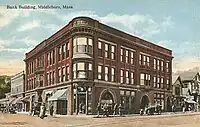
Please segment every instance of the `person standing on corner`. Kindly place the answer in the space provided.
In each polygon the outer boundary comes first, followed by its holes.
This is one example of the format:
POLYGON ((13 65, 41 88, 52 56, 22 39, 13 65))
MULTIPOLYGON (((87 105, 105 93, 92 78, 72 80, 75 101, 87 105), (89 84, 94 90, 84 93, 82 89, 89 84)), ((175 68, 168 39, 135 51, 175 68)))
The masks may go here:
POLYGON ((113 116, 117 115, 117 102, 114 106, 114 109, 113 116))
POLYGON ((99 102, 97 105, 97 117, 99 117, 100 112, 101 108, 101 104, 99 102))
POLYGON ((119 108, 119 116, 123 115, 122 114, 121 112, 122 108, 122 105, 120 104, 118 108, 119 108))

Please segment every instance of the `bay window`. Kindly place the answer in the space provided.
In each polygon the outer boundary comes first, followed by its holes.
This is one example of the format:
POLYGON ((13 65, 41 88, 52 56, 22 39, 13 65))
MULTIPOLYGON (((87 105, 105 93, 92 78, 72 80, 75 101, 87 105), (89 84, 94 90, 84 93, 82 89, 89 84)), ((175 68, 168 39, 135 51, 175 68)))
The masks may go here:
POLYGON ((93 40, 91 38, 85 37, 77 37, 73 39, 73 53, 87 53, 92 54, 92 46, 93 40))
POLYGON ((92 78, 92 64, 91 63, 79 62, 78 63, 74 63, 73 66, 73 75, 74 79, 78 79, 76 78, 80 79, 83 79, 88 78, 86 79, 92 78))

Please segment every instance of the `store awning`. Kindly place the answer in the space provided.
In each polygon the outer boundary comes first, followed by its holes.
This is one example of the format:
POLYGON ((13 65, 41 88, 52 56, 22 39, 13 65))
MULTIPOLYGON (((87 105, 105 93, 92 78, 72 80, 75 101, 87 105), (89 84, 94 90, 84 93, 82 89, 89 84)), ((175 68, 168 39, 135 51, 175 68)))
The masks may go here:
POLYGON ((12 104, 13 102, 16 98, 11 98, 8 103, 8 104, 12 104))
POLYGON ((65 89, 60 90, 56 91, 54 95, 49 98, 48 101, 52 101, 61 100, 67 100, 67 90, 65 89))
POLYGON ((22 97, 19 97, 15 99, 12 103, 12 104, 16 104, 21 102, 22 97))
POLYGON ((198 103, 192 100, 187 100, 186 103, 194 104, 198 103))
POLYGON ((0 104, 6 104, 9 100, 6 98, 2 98, 4 99, 0 99, 0 104))
POLYGON ((21 101, 28 102, 30 101, 30 96, 25 96, 25 97, 21 99, 21 101))

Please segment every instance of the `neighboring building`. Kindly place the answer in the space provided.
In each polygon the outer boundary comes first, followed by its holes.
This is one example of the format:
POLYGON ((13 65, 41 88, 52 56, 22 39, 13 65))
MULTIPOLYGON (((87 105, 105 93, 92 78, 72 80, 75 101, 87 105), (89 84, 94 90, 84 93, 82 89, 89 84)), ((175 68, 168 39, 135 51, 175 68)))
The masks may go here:
POLYGON ((171 100, 172 92, 172 51, 159 46, 139 38, 135 37, 113 28, 87 17, 76 17, 67 25, 53 35, 36 46, 33 50, 26 54, 25 62, 26 64, 26 78, 25 97, 30 99, 30 109, 33 102, 46 102, 53 103, 57 113, 62 112, 66 112, 69 114, 77 114, 81 108, 86 107, 84 113, 89 114, 97 112, 96 111, 97 102, 114 104, 115 103, 120 104, 121 102, 123 108, 128 112, 139 112, 139 108, 143 108, 148 104, 152 104, 156 102, 162 104, 165 110, 169 109, 171 100))
POLYGON ((24 93, 25 79, 25 74, 23 70, 22 72, 20 72, 16 74, 11 77, 11 95, 12 101, 9 103, 12 104, 14 106, 16 106, 18 111, 22 111, 23 108, 25 108, 25 106, 23 102, 24 93))
POLYGON ((179 107, 181 107, 181 104, 184 102, 189 103, 187 104, 193 103, 191 104, 198 103, 199 105, 200 101, 200 76, 198 72, 186 72, 181 74, 177 77, 177 78, 173 84, 173 91, 174 103, 179 107))

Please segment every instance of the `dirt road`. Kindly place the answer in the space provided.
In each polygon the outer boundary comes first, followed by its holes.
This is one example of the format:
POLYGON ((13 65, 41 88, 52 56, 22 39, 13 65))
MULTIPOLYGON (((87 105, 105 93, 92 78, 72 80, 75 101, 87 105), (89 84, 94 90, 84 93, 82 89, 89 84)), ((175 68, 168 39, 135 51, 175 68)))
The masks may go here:
POLYGON ((8 114, 0 114, 0 127, 191 127, 189 126, 195 127, 199 127, 200 125, 200 113, 198 114, 189 114, 182 116, 184 115, 168 115, 150 116, 146 116, 140 117, 142 116, 121 117, 98 118, 95 118, 83 116, 70 116, 57 118, 49 117, 42 119, 35 117, 25 115, 21 115, 17 114, 16 115, 8 114))

